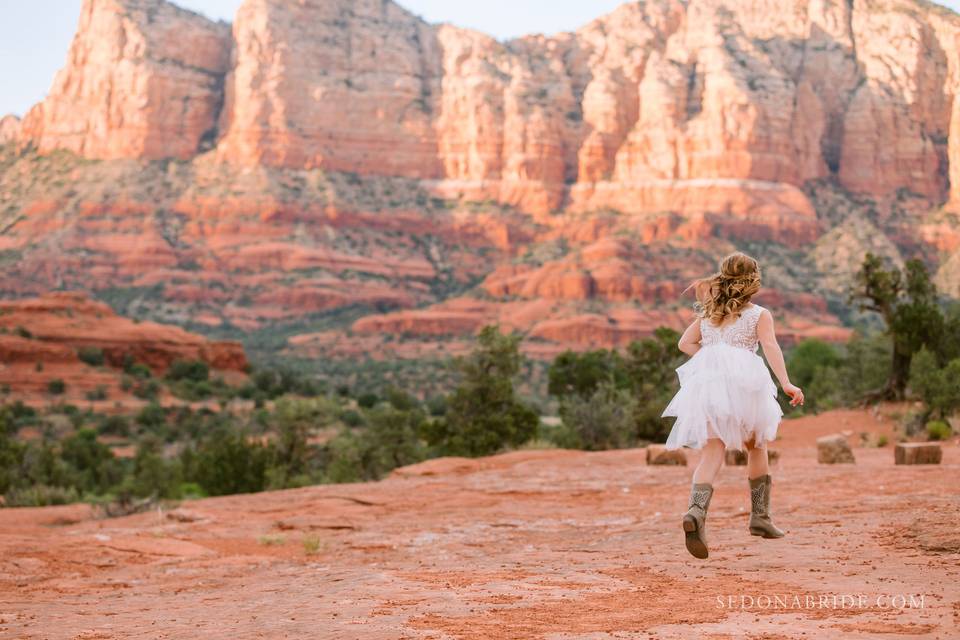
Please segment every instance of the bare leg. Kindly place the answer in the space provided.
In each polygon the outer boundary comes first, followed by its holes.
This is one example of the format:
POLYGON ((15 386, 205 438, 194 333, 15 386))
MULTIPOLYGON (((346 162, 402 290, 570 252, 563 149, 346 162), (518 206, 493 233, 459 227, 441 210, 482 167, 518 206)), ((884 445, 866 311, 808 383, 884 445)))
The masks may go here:
POLYGON ((765 444, 759 447, 755 446, 753 440, 745 442, 747 453, 748 479, 755 479, 769 474, 769 468, 767 448, 765 444))
POLYGON ((709 484, 713 484, 715 478, 724 462, 725 444, 718 438, 709 438, 702 450, 700 461, 693 475, 693 483, 698 484, 702 483, 709 484))

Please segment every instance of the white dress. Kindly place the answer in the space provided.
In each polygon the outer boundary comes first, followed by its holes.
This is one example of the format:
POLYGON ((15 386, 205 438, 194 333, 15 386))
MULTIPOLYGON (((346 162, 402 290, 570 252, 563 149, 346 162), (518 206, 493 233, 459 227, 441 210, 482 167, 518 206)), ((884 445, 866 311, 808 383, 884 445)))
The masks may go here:
POLYGON ((758 343, 757 326, 763 307, 753 304, 742 311, 739 318, 718 328, 705 318, 700 321, 701 347, 689 360, 676 369, 681 387, 663 411, 662 417, 677 417, 666 443, 668 450, 684 447, 701 448, 709 438, 720 438, 729 449, 744 450, 744 441, 754 440, 758 446, 775 439, 783 412, 776 399, 777 388, 764 361, 757 352, 758 343))

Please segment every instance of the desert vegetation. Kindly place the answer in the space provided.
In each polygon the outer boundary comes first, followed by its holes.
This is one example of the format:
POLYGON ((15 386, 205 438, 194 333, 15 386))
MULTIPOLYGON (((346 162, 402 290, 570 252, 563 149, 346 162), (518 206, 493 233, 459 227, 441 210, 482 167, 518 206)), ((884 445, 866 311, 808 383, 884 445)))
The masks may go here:
MULTIPOLYGON (((106 505, 112 514, 160 499, 179 499, 296 487, 312 484, 377 480, 396 468, 439 456, 480 456, 520 447, 557 447, 596 450, 631 447, 664 440, 671 425, 659 415, 678 385, 675 370, 686 358, 677 349, 678 332, 664 327, 621 350, 566 351, 557 356, 546 370, 546 397, 532 397, 524 383, 532 369, 520 349, 521 337, 491 325, 479 331, 472 353, 454 360, 448 370, 449 389, 444 393, 427 393, 392 382, 373 390, 370 384, 340 384, 282 367, 253 369, 242 384, 229 384, 202 361, 175 360, 161 376, 130 358, 122 363, 124 386, 146 402, 134 412, 86 409, 60 401, 63 381, 53 380, 49 389, 50 404, 42 410, 10 401, 0 408, 0 490, 5 506, 40 505, 86 500, 106 505)), ((807 405, 792 409, 784 396, 781 404, 788 415, 892 399, 911 398, 917 408, 904 415, 905 432, 940 440, 952 436, 951 418, 960 407, 956 381, 960 368, 960 304, 942 302, 922 263, 913 260, 898 270, 868 253, 851 290, 851 302, 882 320, 882 329, 859 329, 845 345, 806 339, 787 351, 792 379, 807 391, 807 405)), ((102 366, 103 353, 84 348, 79 355, 86 364, 102 366)))

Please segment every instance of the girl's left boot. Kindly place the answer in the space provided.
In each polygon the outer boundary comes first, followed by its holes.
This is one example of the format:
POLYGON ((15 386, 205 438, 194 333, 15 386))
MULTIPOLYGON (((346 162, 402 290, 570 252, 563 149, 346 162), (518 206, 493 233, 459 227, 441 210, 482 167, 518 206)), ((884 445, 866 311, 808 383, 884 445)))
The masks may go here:
POLYGON ((779 538, 785 536, 784 532, 775 526, 772 522, 770 512, 770 492, 772 481, 770 474, 766 474, 757 478, 749 479, 751 494, 751 504, 752 510, 749 525, 750 534, 769 538, 779 538))

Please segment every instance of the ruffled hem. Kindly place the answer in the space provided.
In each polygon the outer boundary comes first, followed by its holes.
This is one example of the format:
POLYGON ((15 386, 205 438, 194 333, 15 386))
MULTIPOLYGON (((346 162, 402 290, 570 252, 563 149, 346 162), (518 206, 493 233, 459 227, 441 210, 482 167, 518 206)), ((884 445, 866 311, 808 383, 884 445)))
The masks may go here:
POLYGON ((775 439, 783 413, 776 399, 777 388, 762 358, 751 350, 719 343, 703 347, 689 360, 676 369, 681 387, 663 411, 662 417, 677 417, 666 443, 667 449, 678 449, 682 447, 702 448, 709 438, 720 438, 728 449, 744 450, 744 442, 753 440, 758 447, 775 439))

